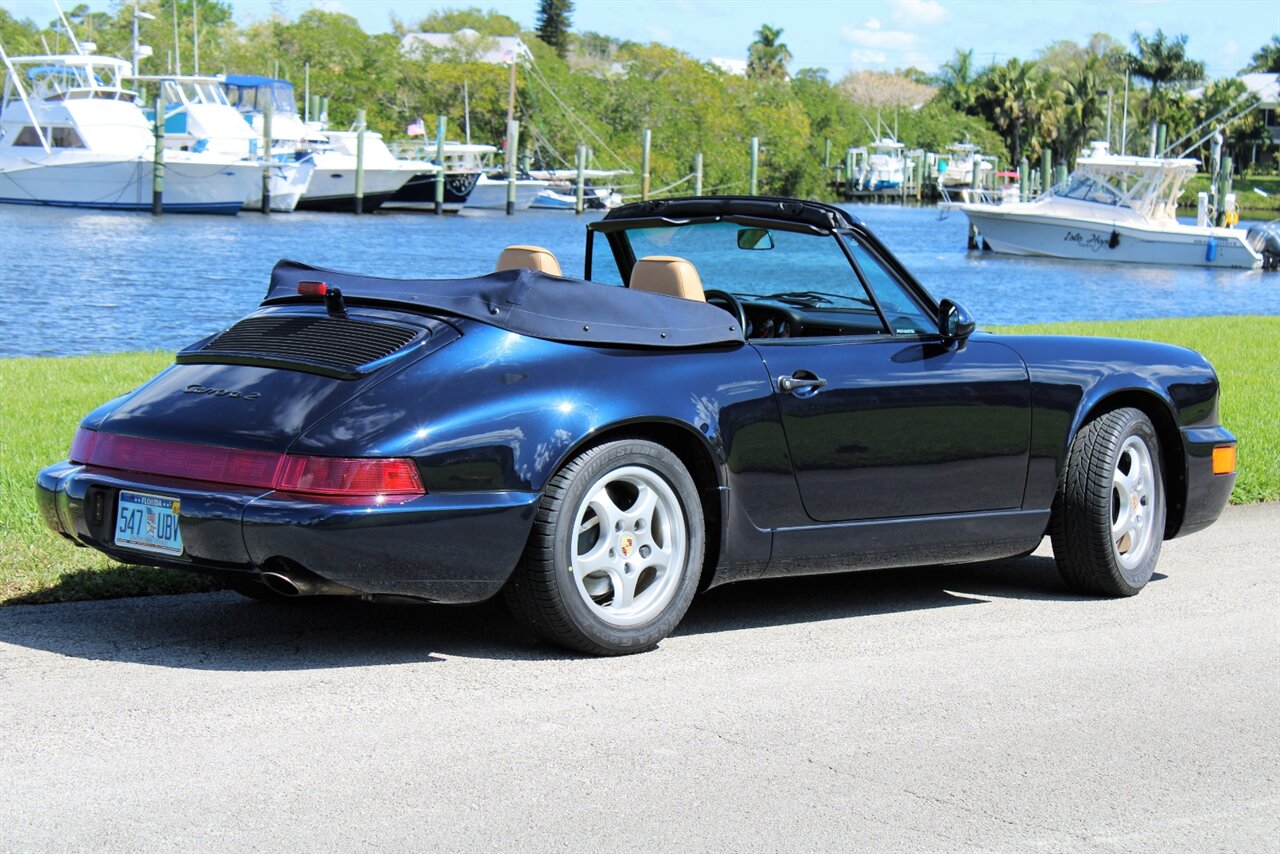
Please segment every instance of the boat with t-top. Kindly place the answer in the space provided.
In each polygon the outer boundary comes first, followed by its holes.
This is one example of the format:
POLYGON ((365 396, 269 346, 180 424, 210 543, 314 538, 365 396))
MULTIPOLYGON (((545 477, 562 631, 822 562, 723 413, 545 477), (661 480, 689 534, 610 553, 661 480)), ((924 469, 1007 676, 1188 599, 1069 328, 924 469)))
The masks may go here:
POLYGON ((981 190, 960 190, 960 201, 947 206, 963 211, 989 247, 999 253, 1135 263, 1190 265, 1248 269, 1262 265, 1262 255, 1249 244, 1244 228, 1210 226, 1203 204, 1195 224, 1180 223, 1175 212, 1183 186, 1197 172, 1198 162, 1192 159, 1110 155, 1106 143, 1095 142, 1066 180, 1032 200, 1003 203, 981 190))

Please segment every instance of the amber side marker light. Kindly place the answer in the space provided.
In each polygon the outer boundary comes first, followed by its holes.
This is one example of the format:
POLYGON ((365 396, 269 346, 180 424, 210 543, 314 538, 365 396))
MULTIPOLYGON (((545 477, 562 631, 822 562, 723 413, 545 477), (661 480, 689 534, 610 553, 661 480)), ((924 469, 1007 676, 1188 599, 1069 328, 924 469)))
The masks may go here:
POLYGON ((1235 473, 1236 468, 1236 462, 1237 450, 1235 445, 1214 447, 1212 457, 1212 470, 1215 475, 1235 473))

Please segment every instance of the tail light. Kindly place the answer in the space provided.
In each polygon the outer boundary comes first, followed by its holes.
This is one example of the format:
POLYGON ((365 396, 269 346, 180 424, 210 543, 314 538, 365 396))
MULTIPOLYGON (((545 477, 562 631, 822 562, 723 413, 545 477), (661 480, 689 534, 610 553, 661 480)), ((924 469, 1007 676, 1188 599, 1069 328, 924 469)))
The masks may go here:
POLYGON ((426 494, 413 460, 402 458, 341 458, 284 454, 124 436, 81 429, 77 431, 69 454, 71 461, 97 467, 237 486, 276 490, 317 497, 374 498, 381 496, 409 496, 426 494))

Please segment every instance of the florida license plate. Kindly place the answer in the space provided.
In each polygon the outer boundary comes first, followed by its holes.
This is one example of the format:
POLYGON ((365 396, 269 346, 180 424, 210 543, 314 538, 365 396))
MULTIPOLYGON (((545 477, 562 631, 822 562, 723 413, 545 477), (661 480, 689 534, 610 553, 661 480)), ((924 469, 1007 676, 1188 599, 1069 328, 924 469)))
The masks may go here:
POLYGON ((114 544, 122 547, 173 556, 182 555, 183 544, 179 527, 180 500, 170 497, 126 491, 120 491, 119 496, 114 544))

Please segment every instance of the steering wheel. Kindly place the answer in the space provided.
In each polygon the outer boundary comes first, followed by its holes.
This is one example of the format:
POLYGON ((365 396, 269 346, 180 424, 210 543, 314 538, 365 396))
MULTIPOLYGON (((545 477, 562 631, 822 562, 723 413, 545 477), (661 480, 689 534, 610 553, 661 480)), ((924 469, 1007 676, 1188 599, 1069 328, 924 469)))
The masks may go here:
POLYGON ((716 305, 736 317, 744 337, 746 337, 748 325, 745 309, 740 300, 733 294, 727 291, 716 289, 708 289, 703 292, 707 303, 716 305))

